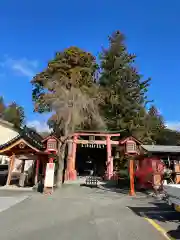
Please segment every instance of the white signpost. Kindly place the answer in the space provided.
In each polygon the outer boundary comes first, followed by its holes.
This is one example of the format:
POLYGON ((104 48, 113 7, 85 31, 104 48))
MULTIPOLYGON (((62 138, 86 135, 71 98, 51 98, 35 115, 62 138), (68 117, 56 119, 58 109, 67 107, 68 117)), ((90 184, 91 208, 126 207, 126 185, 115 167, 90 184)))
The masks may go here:
POLYGON ((54 182, 54 177, 55 163, 47 163, 46 170, 45 178, 45 182, 44 184, 45 188, 52 188, 53 190, 54 182))

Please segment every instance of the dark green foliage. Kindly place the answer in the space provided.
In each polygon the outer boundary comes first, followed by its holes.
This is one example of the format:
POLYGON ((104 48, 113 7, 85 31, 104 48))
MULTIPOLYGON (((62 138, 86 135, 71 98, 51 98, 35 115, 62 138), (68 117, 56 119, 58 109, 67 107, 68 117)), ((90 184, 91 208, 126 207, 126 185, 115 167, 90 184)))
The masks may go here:
POLYGON ((125 46, 124 41, 124 37, 121 32, 117 31, 109 37, 109 48, 103 50, 100 57, 101 63, 100 62, 101 71, 100 84, 104 91, 104 102, 102 105, 102 113, 105 117, 108 127, 113 130, 126 129, 131 133, 137 128, 136 118, 138 117, 139 111, 145 107, 147 100, 146 93, 149 85, 150 79, 143 81, 141 79, 141 75, 137 71, 134 64, 136 56, 128 53, 125 46))
POLYGON ((6 107, 4 101, 3 97, 0 97, 0 117, 3 117, 3 114, 6 107))
POLYGON ((158 139, 157 137, 156 143, 160 145, 180 145, 180 132, 172 130, 166 128, 158 134, 158 139))
POLYGON ((42 112, 47 111, 51 111, 51 107, 47 103, 45 100, 47 93, 53 92, 55 88, 59 85, 68 88, 73 87, 71 86, 80 88, 85 86, 90 87, 94 83, 96 79, 97 65, 94 56, 90 53, 86 52, 82 50, 77 47, 70 47, 62 51, 56 53, 54 59, 48 62, 48 65, 46 69, 35 76, 32 81, 33 89, 32 97, 35 104, 35 111, 42 113, 42 112), (56 84, 53 83, 56 81, 56 84))
POLYGON ((24 124, 25 119, 25 115, 23 107, 22 107, 18 105, 14 102, 6 106, 4 102, 3 97, 0 97, 0 118, 13 124, 14 124, 15 127, 18 128, 22 127, 24 124))
POLYGON ((147 111, 143 106, 137 113, 134 119, 134 124, 135 126, 133 130, 132 131, 132 135, 145 144, 149 144, 153 143, 152 134, 152 127, 148 112, 147 111))
POLYGON ((154 105, 152 105, 149 110, 148 113, 148 123, 150 127, 151 135, 151 136, 153 143, 157 144, 163 133, 166 127, 165 126, 163 118, 160 114, 157 109, 154 105))
POLYGON ((3 115, 3 119, 11 123, 13 123, 15 127, 20 128, 22 125, 23 127, 25 117, 24 110, 21 106, 19 106, 15 103, 11 103, 13 104, 8 105, 4 111, 3 115))

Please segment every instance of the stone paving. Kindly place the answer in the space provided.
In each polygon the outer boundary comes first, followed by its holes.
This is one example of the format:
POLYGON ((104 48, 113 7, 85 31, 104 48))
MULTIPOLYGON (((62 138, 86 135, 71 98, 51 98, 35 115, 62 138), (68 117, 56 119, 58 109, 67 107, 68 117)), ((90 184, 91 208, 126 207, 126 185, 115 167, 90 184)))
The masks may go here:
MULTIPOLYGON (((158 240, 164 239, 165 238, 143 218, 127 207, 142 206, 145 202, 149 200, 142 196, 135 198, 134 200, 126 194, 103 190, 104 189, 92 189, 84 187, 72 186, 66 186, 56 191, 50 196, 45 196, 41 194, 30 194, 27 199, 18 204, 15 205, 7 210, 0 213, 0 239, 5 240, 34 240, 38 239, 48 240, 50 239, 55 240, 59 239, 64 240, 101 240, 99 239, 108 240, 151 240, 149 239, 158 240)), ((22 194, 20 194, 19 198, 22 198, 22 194)), ((15 198, 15 196, 10 197, 15 198)))

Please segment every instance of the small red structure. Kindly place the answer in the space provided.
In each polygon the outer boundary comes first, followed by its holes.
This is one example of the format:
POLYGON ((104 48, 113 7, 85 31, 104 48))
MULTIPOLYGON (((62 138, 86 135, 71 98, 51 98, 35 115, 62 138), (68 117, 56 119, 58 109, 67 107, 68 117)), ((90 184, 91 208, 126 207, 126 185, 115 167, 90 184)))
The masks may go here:
MULTIPOLYGON (((45 147, 42 141, 43 138, 36 132, 28 127, 24 127, 24 129, 19 129, 19 134, 14 138, 2 145, 0 145, 0 155, 5 155, 9 157, 10 157, 10 161, 8 174, 6 186, 11 184, 12 174, 16 158, 21 160, 22 162, 21 170, 21 174, 24 174, 25 161, 32 160, 33 160, 35 164, 33 164, 33 177, 32 184, 36 185, 39 180, 39 178, 46 166, 47 161, 48 159, 48 155, 45 151, 45 147)), ((23 184, 19 184, 24 186, 24 182, 23 184)))
POLYGON ((158 188, 162 183, 165 165, 167 164, 167 166, 166 167, 173 171, 172 180, 177 183, 179 182, 178 175, 179 177, 180 167, 179 157, 180 153, 180 146, 176 146, 156 145, 141 145, 141 154, 139 158, 139 162, 137 172, 136 170, 136 175, 138 179, 139 184, 141 188, 158 188))
POLYGON ((48 136, 42 140, 42 142, 46 147, 46 152, 51 151, 52 148, 52 151, 57 151, 58 145, 58 141, 59 143, 58 137, 57 139, 54 135, 50 135, 48 136))
MULTIPOLYGON (((57 154, 58 150, 58 146, 59 140, 54 136, 51 135, 45 138, 45 140, 44 138, 42 142, 46 147, 45 153, 46 152, 49 154, 47 155, 53 154, 57 154)), ((54 159, 51 157, 49 160, 49 162, 53 162, 54 159)))
POLYGON ((131 136, 132 137, 128 137, 120 140, 119 144, 122 145, 124 145, 125 149, 124 147, 124 153, 127 154, 132 154, 139 155, 139 147, 142 143, 135 138, 131 136))

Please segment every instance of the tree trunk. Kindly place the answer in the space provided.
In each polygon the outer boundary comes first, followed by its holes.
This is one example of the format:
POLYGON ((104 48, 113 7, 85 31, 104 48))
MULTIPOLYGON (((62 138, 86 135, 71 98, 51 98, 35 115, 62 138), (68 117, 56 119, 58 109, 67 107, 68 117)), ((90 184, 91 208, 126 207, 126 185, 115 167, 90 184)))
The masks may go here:
POLYGON ((57 180, 57 187, 60 187, 61 186, 63 182, 64 168, 65 154, 66 146, 69 136, 68 126, 71 120, 71 114, 68 114, 68 118, 65 124, 64 129, 64 134, 63 134, 64 136, 62 140, 62 145, 59 144, 58 153, 58 163, 57 180))
POLYGON ((56 186, 59 187, 62 185, 63 181, 63 175, 65 155, 66 143, 68 141, 64 141, 66 142, 63 142, 61 146, 59 146, 58 151, 58 166, 57 175, 57 179, 56 186))

